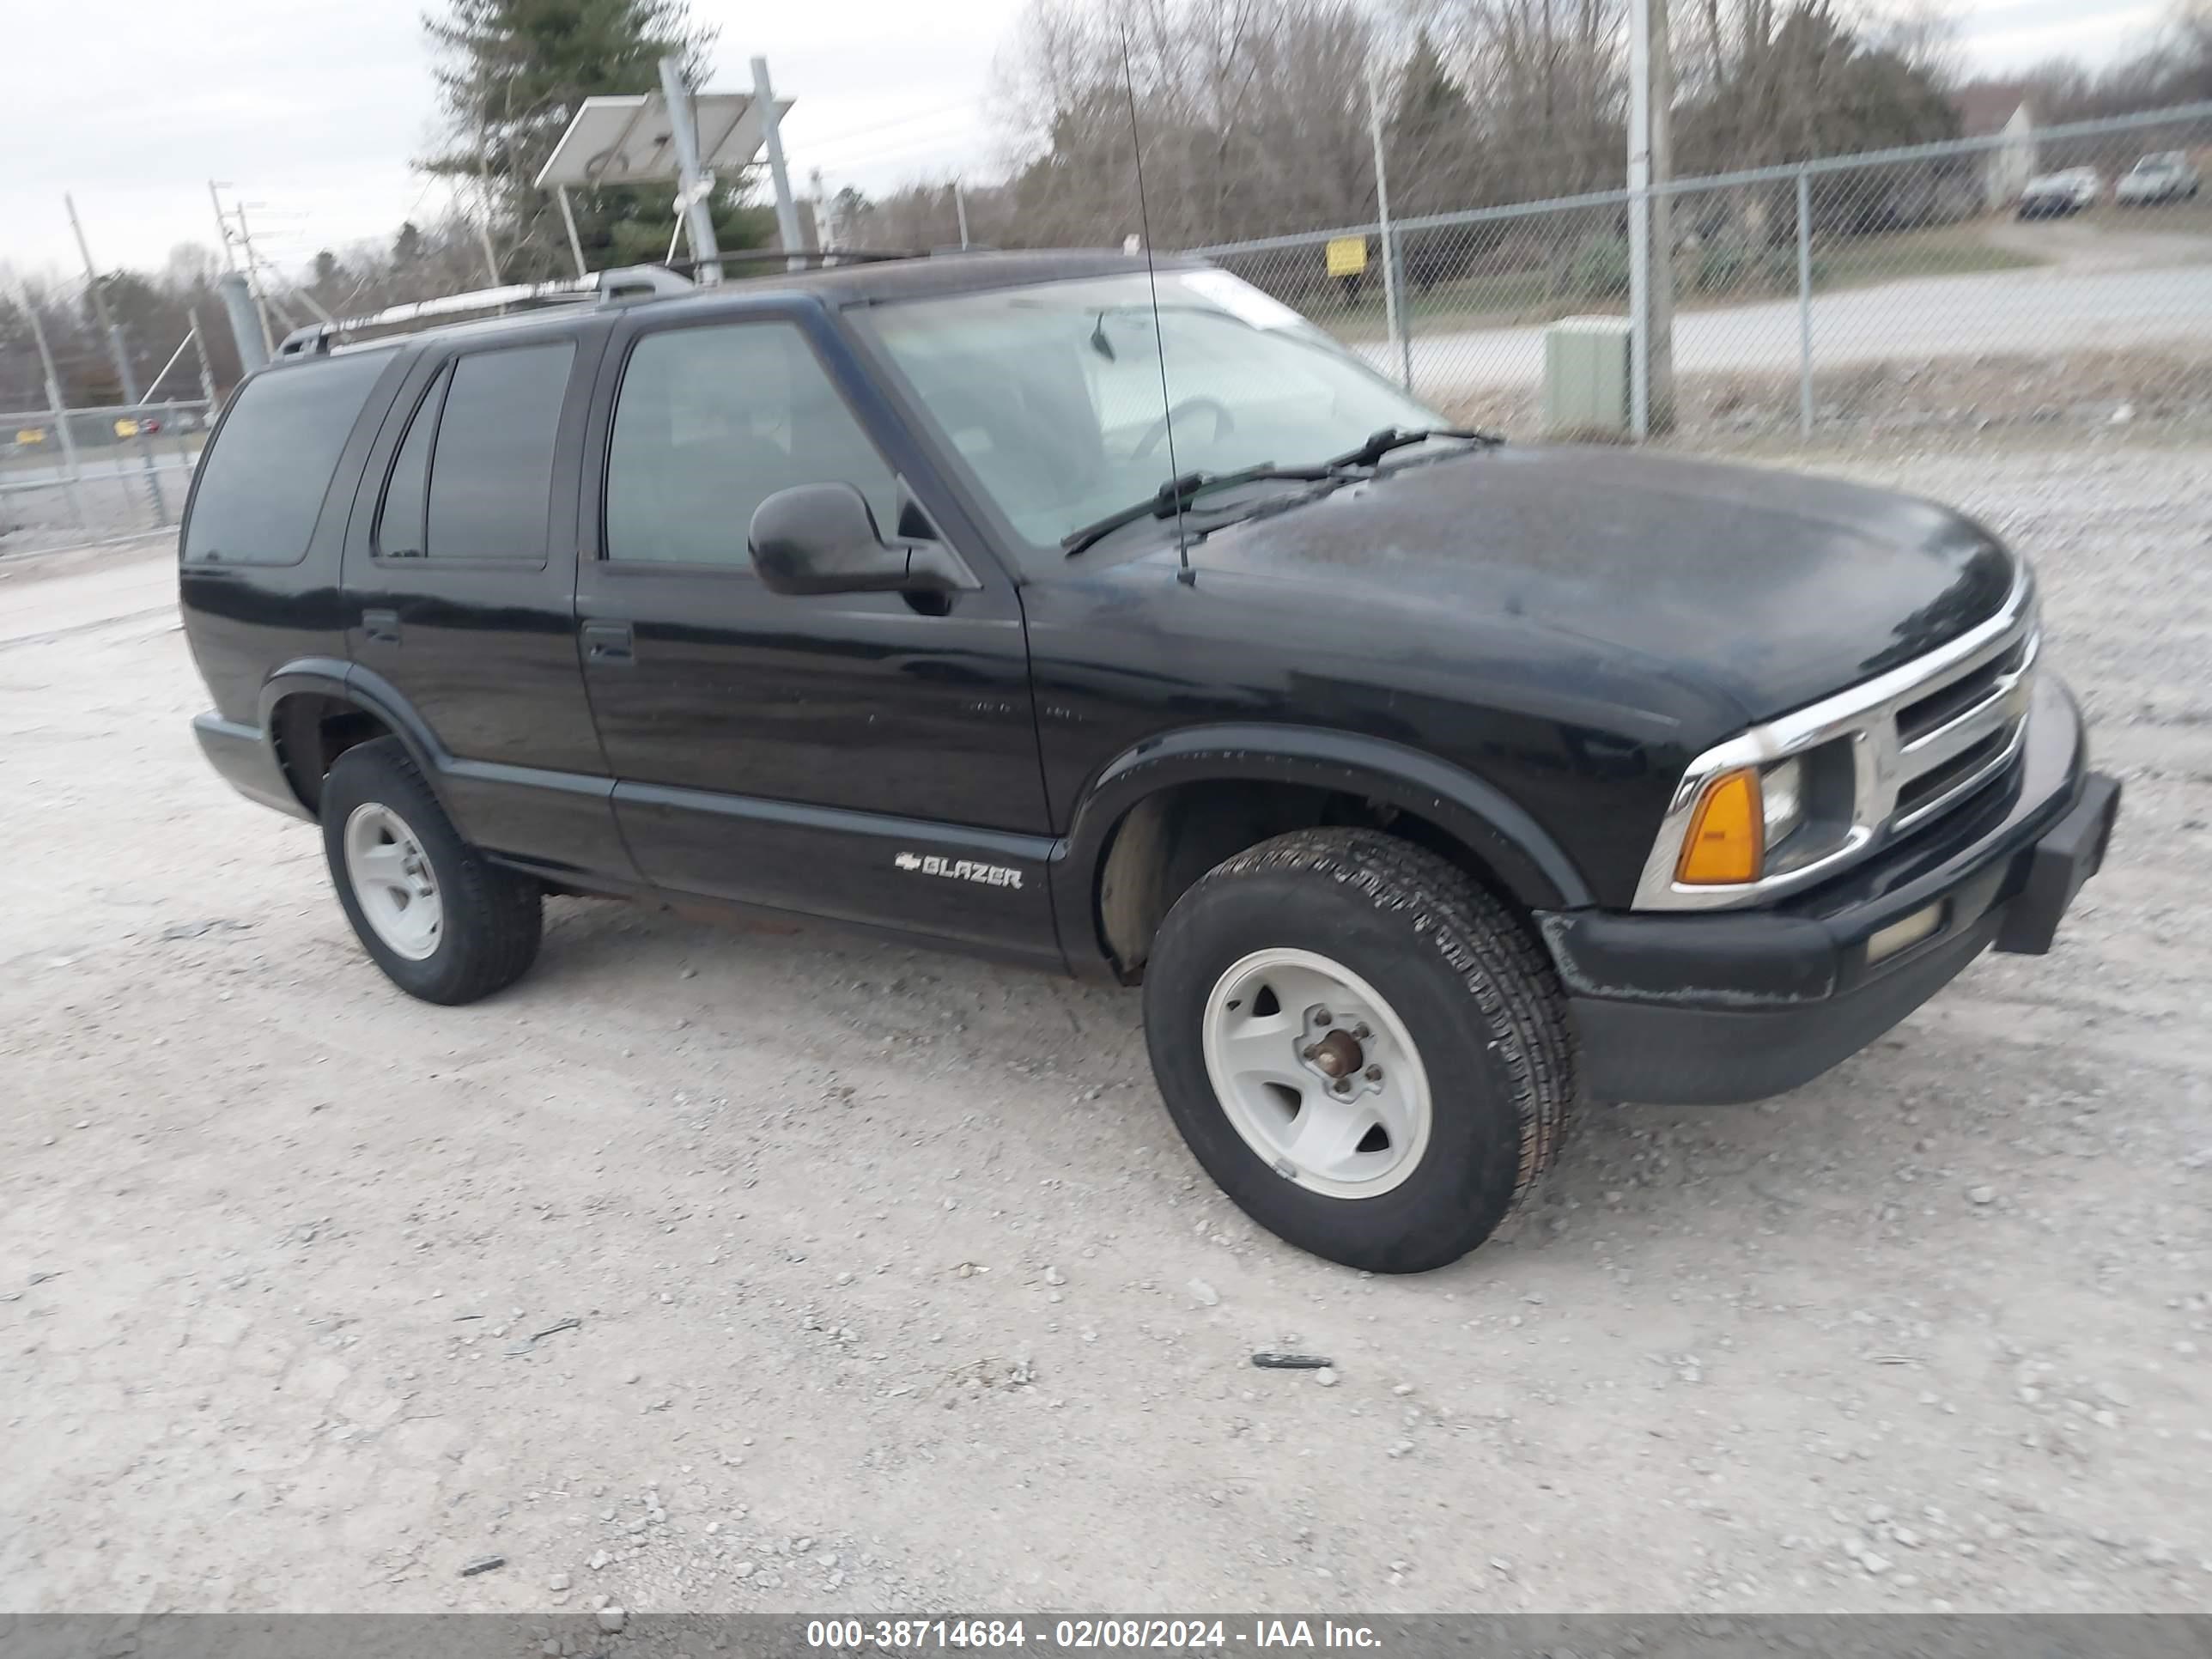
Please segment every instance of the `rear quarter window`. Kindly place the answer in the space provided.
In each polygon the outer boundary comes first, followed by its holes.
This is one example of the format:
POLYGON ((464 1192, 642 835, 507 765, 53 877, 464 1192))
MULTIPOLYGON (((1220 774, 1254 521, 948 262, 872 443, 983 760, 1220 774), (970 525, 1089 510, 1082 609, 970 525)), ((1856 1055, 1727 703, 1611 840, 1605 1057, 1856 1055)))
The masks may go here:
POLYGON ((380 352, 276 368, 249 380, 238 393, 200 466, 197 489, 184 532, 182 558, 232 564, 294 564, 306 556, 340 452, 392 355, 380 352))

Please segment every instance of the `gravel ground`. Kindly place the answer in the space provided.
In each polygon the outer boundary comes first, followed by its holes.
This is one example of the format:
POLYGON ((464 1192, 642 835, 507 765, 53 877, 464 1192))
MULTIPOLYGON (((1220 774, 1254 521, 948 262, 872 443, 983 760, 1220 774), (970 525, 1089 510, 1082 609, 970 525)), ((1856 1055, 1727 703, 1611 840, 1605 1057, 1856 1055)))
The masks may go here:
POLYGON ((358 953, 327 887, 313 833, 234 799, 201 763, 185 723, 202 702, 156 558, 18 562, 0 579, 0 1608, 50 1610, 812 1609, 2203 1609, 2212 1606, 2212 451, 2092 443, 1809 459, 1972 507, 2040 558, 2051 644, 2129 796, 2112 859, 2046 959, 1988 958, 1888 1039, 1796 1096, 1755 1109, 1595 1108, 1511 1231, 1456 1267, 1413 1281, 1363 1279, 1260 1236, 1210 1188, 1168 1127, 1144 1065, 1136 997, 811 930, 726 931, 605 904, 559 902, 533 975, 490 1003, 450 1012, 406 1001, 358 953), (1250 1368, 1261 1346, 1329 1355, 1332 1379, 1250 1368))

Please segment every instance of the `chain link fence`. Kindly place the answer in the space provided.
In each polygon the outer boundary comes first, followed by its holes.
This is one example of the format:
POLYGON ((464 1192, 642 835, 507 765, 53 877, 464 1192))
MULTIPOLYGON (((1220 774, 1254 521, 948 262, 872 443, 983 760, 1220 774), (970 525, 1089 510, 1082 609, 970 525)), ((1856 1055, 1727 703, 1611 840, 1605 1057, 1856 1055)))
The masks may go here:
POLYGON ((97 407, 0 410, 0 556, 59 546, 107 543, 167 530, 179 522, 193 469, 216 409, 204 398, 97 407))
MULTIPOLYGON (((1673 180, 1656 190, 1653 247, 1671 250, 1654 283, 1673 288, 1673 398, 1655 370, 1653 425, 1698 434, 2099 420, 2212 423, 2212 102, 2108 120, 2035 130, 2024 118, 1984 138, 1673 180)), ((1547 361, 1565 364, 1565 336, 1609 337, 1626 364, 1631 281, 1630 192, 1607 191, 1195 248, 1305 313, 1425 398, 1464 419, 1532 434, 1570 424, 1546 405, 1547 361), (1562 322, 1594 317, 1620 319, 1613 329, 1562 322)))

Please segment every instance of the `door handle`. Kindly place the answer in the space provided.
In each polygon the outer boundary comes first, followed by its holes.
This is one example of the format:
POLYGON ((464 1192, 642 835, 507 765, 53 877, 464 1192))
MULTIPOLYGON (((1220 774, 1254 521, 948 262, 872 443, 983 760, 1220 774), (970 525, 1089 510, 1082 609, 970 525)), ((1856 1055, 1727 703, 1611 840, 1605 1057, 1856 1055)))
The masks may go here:
POLYGON ((635 661, 633 630, 628 623, 592 623, 584 625, 582 631, 586 663, 616 666, 633 665, 635 661))
POLYGON ((368 642, 397 645, 401 641, 400 623, 398 611, 390 610, 372 609, 363 611, 362 623, 365 638, 368 642))

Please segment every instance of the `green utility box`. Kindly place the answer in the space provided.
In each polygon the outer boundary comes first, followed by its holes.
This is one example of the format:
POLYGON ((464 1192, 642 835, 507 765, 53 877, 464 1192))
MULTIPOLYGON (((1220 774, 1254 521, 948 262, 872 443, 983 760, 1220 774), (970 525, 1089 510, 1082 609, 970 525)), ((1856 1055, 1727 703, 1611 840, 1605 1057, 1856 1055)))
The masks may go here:
POLYGON ((1629 424, 1631 323, 1626 317, 1589 316, 1561 319, 1546 328, 1542 410, 1544 431, 1551 436, 1616 439, 1626 435, 1629 424))

